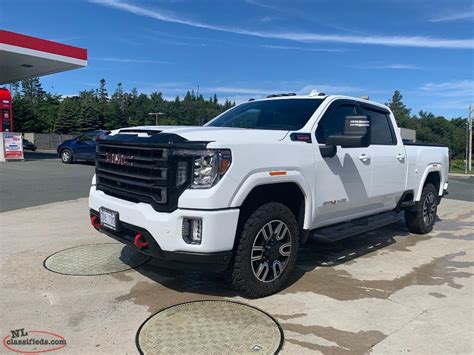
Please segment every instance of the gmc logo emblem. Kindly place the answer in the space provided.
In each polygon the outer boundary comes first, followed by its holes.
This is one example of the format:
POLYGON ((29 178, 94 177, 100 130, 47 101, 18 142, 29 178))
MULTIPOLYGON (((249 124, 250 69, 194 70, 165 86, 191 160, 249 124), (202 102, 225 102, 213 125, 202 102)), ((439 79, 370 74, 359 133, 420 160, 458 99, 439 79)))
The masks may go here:
POLYGON ((117 153, 106 153, 106 155, 105 159, 107 163, 110 163, 118 165, 130 166, 133 164, 129 161, 134 158, 132 157, 134 156, 117 153))

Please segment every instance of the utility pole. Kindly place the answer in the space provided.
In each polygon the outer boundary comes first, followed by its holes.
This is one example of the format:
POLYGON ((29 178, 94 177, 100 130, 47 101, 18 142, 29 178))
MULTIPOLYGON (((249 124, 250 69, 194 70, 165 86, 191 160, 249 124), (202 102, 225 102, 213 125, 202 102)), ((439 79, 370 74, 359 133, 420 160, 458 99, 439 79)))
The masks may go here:
POLYGON ((164 115, 164 113, 162 112, 157 112, 155 113, 148 113, 149 116, 155 116, 155 124, 157 127, 158 123, 158 116, 164 115))
POLYGON ((467 168, 470 173, 472 170, 472 125, 474 117, 474 104, 471 104, 469 107, 468 128, 468 139, 467 150, 468 148, 467 155, 467 168))

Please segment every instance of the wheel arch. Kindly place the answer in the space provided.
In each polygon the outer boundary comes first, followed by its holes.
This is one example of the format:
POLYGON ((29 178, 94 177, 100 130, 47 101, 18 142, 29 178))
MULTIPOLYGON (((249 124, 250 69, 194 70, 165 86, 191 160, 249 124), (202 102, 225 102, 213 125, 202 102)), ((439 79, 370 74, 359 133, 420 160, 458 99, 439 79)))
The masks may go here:
POLYGON ((443 190, 442 192, 443 184, 441 170, 441 166, 437 164, 432 164, 427 167, 424 172, 421 180, 420 181, 418 189, 416 193, 415 201, 420 201, 423 189, 428 183, 432 183, 435 187, 438 192, 438 196, 442 196, 443 190))
POLYGON ((249 213, 253 212, 258 206, 267 202, 279 202, 290 208, 294 213, 299 225, 302 230, 308 230, 311 223, 311 218, 312 208, 310 191, 303 177, 297 172, 287 172, 288 175, 270 176, 268 172, 262 172, 252 175, 246 179, 232 199, 231 203, 231 207, 238 207, 241 209, 240 218, 245 219, 249 213))

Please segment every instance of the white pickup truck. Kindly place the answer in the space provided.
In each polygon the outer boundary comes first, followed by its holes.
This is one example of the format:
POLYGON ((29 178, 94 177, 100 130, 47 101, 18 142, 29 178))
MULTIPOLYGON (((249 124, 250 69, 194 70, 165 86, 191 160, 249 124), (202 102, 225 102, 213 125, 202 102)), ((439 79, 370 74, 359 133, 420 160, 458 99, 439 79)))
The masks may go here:
POLYGON ((400 212, 404 211, 406 224, 410 232, 423 234, 431 231, 436 220, 437 207, 448 187, 448 149, 444 147, 403 143, 393 115, 386 106, 364 99, 314 93, 308 96, 290 94, 272 95, 266 99, 249 101, 228 110, 201 127, 149 126, 120 129, 98 138, 96 158, 96 173, 93 179, 89 199, 91 222, 96 229, 120 241, 133 245, 143 253, 163 259, 168 266, 184 263, 195 269, 226 270, 234 287, 246 297, 262 297, 278 291, 284 287, 297 259, 299 247, 311 237, 332 241, 354 235, 398 221, 400 212))

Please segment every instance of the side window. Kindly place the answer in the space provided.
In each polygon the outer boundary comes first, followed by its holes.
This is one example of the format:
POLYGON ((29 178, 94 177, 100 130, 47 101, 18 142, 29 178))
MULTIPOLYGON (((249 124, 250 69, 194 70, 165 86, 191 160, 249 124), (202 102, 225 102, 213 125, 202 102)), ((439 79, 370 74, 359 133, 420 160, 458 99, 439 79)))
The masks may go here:
POLYGON ((96 132, 90 132, 88 133, 87 133, 81 136, 81 141, 94 141, 96 137, 96 132))
POLYGON ((357 113, 355 105, 349 104, 340 104, 332 108, 327 111, 319 122, 316 132, 316 138, 319 144, 325 144, 328 136, 335 135, 341 135, 343 132, 345 120, 345 116, 357 115, 357 113))
POLYGON ((383 112, 378 111, 368 108, 363 108, 363 114, 369 116, 371 121, 371 144, 376 145, 392 145, 396 144, 395 142, 393 129, 391 123, 387 114, 383 112))

